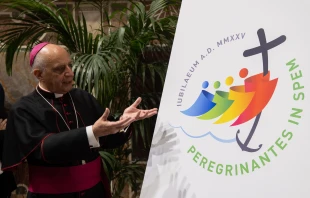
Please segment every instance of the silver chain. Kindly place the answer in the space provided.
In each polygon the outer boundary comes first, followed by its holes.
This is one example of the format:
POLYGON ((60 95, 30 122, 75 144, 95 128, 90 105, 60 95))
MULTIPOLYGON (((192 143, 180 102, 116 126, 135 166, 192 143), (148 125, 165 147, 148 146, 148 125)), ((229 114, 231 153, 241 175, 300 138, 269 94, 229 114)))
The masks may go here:
MULTIPOLYGON (((68 125, 63 117, 57 109, 49 102, 48 101, 42 94, 41 96, 41 94, 38 90, 36 86, 36 90, 39 95, 55 110, 57 112, 64 122, 69 130, 71 130, 71 129, 68 125)), ((72 98, 70 92, 69 95, 73 106, 76 118, 77 128, 79 128, 79 125, 77 115, 76 109, 72 98)))

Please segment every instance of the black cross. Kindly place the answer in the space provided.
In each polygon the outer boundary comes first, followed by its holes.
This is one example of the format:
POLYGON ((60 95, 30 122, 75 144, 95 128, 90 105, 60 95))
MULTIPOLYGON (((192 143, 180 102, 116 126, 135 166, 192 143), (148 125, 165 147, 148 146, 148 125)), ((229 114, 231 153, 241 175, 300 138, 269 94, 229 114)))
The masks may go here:
MULTIPOLYGON (((260 28, 257 32, 258 38, 259 38, 260 46, 251 49, 245 50, 243 54, 245 58, 254 55, 262 53, 263 65, 263 74, 264 76, 268 74, 268 50, 269 50, 281 44, 286 41, 286 37, 287 36, 283 35, 267 43, 264 29, 260 28)), ((240 132, 240 130, 237 131, 236 136, 236 140, 239 146, 242 150, 243 151, 251 152, 255 152, 259 150, 262 146, 262 144, 259 145, 258 148, 252 148, 248 147, 248 145, 254 134, 257 126, 259 122, 261 115, 261 111, 255 118, 255 120, 253 124, 250 132, 244 143, 242 143, 238 136, 240 132)))
POLYGON ((262 28, 257 31, 258 39, 259 37, 260 46, 250 49, 244 51, 243 55, 245 56, 243 57, 248 57, 254 55, 262 53, 263 65, 263 73, 264 77, 267 73, 268 75, 268 50, 269 50, 281 44, 286 40, 286 36, 284 35, 281 36, 267 43, 264 29, 263 30, 262 28))

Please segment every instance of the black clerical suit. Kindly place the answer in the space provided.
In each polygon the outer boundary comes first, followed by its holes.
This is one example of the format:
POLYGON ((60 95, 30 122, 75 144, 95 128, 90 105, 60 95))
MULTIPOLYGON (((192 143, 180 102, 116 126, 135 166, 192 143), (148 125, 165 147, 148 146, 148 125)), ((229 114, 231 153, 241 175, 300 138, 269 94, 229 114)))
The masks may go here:
MULTIPOLYGON (((10 112, 5 135, 3 166, 3 170, 8 170, 16 166, 24 160, 27 159, 29 166, 42 167, 69 167, 80 166, 83 162, 90 163, 99 157, 98 150, 90 147, 86 132, 86 127, 94 124, 97 119, 101 117, 104 111, 92 95, 80 89, 73 89, 59 98, 55 98, 55 94, 44 91, 37 86, 37 90, 24 97, 13 106, 10 112)), ((81 192, 56 194, 42 193, 28 193, 28 198, 69 198, 73 197, 98 198, 110 197, 109 181, 104 177, 103 180, 92 187, 81 192)), ((121 132, 113 135, 110 135, 99 138, 101 148, 115 148, 125 143, 130 138, 130 129, 125 133, 121 132)))

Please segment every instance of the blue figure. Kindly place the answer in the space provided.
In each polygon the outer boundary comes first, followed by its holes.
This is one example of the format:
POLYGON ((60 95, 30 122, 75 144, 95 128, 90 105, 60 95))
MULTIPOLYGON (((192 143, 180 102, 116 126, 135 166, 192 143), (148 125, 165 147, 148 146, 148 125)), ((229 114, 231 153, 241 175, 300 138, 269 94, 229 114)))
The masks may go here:
MULTIPOLYGON (((200 116, 204 114, 214 107, 215 105, 216 104, 212 102, 214 97, 215 96, 207 91, 203 90, 202 90, 199 96, 192 106, 187 109, 188 110, 180 111, 184 114, 190 116, 200 116)), ((202 86, 204 89, 208 88, 209 84, 208 81, 205 81, 202 85, 202 86)))

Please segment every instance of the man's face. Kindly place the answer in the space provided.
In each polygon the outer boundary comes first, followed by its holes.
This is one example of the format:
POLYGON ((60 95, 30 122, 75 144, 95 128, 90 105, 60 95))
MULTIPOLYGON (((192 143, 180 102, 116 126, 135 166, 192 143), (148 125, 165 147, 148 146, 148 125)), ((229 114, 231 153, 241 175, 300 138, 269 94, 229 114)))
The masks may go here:
POLYGON ((43 87, 50 91, 54 93, 64 94, 68 92, 72 89, 73 83, 73 79, 74 75, 71 68, 72 66, 71 60, 70 56, 67 51, 59 46, 53 45, 47 45, 44 49, 43 53, 46 57, 47 55, 47 60, 45 64, 45 67, 42 73, 42 78, 40 82, 42 83, 43 87))

